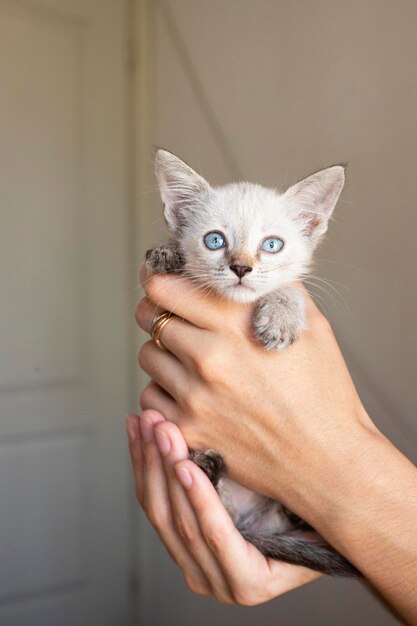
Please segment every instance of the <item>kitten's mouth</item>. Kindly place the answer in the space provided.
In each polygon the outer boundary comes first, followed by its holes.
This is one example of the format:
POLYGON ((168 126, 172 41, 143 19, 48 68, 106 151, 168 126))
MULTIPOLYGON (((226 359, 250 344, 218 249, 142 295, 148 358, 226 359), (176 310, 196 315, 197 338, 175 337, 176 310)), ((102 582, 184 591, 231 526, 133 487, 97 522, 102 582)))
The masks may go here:
POLYGON ((255 291, 254 288, 239 280, 239 281, 235 283, 230 286, 230 289, 240 292, 249 292, 253 293, 255 291))
POLYGON ((246 284, 243 284, 241 280, 234 285, 237 288, 242 288, 246 289, 253 290, 251 287, 246 284))
POLYGON ((228 286, 226 294, 228 298, 235 301, 245 303, 251 302, 257 299, 257 294, 256 290, 252 287, 240 281, 232 284, 228 286))

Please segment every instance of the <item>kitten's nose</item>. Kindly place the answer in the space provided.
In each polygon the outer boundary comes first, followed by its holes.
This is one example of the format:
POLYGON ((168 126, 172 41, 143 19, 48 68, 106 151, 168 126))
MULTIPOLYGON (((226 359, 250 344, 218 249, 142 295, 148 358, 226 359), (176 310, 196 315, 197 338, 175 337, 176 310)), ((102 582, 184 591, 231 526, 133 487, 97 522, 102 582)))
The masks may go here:
POLYGON ((244 277, 247 273, 251 272, 253 268, 250 266, 246 265, 242 265, 232 264, 234 265, 230 265, 230 269, 240 278, 244 277))

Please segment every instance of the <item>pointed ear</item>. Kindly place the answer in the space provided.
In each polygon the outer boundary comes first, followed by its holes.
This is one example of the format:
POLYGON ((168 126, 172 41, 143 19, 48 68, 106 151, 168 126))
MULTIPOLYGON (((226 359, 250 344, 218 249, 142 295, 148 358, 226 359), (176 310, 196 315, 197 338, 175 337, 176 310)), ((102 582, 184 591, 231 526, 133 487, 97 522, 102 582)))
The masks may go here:
POLYGON ((156 153, 155 158, 155 171, 162 200, 165 206, 164 213, 166 220, 171 231, 175 232, 182 228, 187 222, 195 210, 197 201, 203 196, 207 194, 211 189, 208 183, 203 178, 177 157, 171 153, 160 148, 156 153))
POLYGON ((336 165, 320 171, 310 176, 291 187, 285 192, 284 196, 290 204, 291 210, 295 213, 297 221, 302 222, 304 233, 316 242, 326 232, 329 220, 345 183, 345 179, 344 166, 336 165))

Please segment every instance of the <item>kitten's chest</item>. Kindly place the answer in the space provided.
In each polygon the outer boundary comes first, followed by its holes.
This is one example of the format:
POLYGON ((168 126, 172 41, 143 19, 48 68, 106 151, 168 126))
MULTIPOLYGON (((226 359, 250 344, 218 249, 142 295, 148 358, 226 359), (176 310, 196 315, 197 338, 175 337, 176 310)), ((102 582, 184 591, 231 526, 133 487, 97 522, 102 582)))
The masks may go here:
POLYGON ((222 501, 232 518, 237 528, 242 531, 261 531, 266 534, 283 533, 293 528, 292 524, 286 515, 281 504, 262 495, 252 491, 225 477, 220 480, 217 486, 217 490, 222 501))

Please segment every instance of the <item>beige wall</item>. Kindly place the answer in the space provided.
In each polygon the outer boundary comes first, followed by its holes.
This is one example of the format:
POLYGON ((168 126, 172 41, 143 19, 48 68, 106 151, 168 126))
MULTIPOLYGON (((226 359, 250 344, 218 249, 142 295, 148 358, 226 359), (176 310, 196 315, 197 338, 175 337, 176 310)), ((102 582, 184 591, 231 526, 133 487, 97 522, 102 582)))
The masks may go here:
MULTIPOLYGON (((242 178, 282 187, 323 166, 348 161, 348 182, 332 223, 327 242, 321 247, 315 275, 334 281, 329 288, 318 281, 312 291, 324 297, 329 317, 336 330, 366 406, 381 429, 414 460, 417 439, 416 328, 417 297, 414 281, 417 257, 416 167, 417 129, 417 3, 407 0, 161 0, 153 2, 152 73, 153 94, 149 120, 153 124, 152 141, 179 154, 215 183, 242 178), (323 294, 320 285, 330 292, 323 294)), ((265 606, 252 610, 226 609, 190 596, 155 544, 144 590, 153 624, 181 625, 242 624, 325 625, 387 626, 396 622, 356 583, 326 579, 265 606), (154 583, 171 593, 163 605, 155 601, 154 583)), ((161 209, 157 194, 145 193, 138 198, 143 217, 141 237, 144 246, 161 234, 161 209)), ((152 182, 142 192, 151 192, 152 182)))

